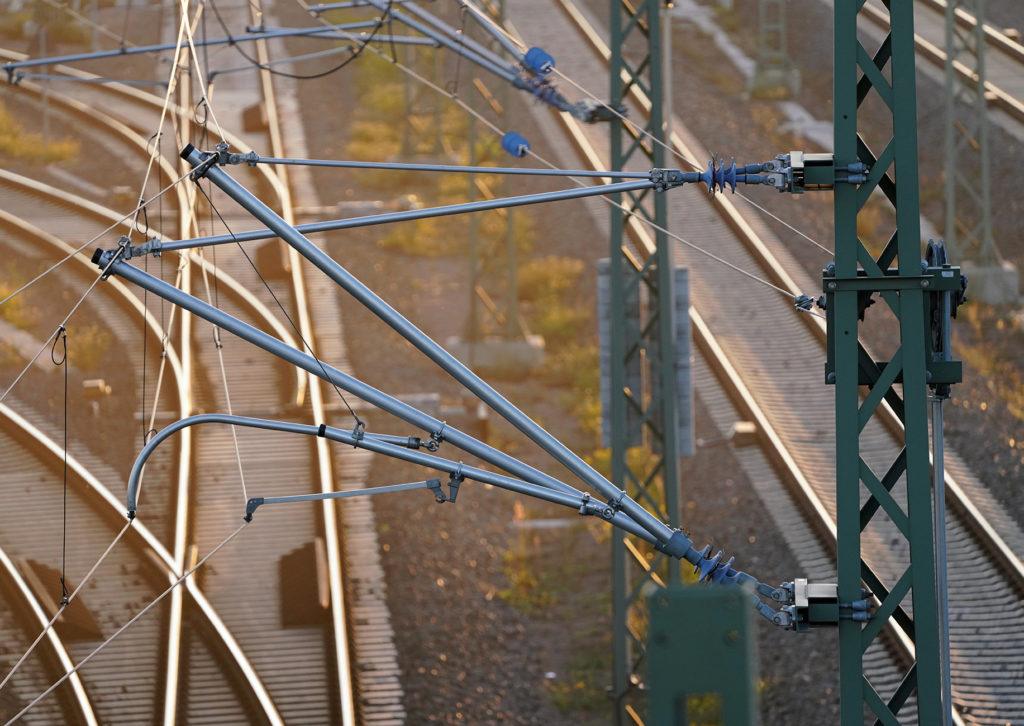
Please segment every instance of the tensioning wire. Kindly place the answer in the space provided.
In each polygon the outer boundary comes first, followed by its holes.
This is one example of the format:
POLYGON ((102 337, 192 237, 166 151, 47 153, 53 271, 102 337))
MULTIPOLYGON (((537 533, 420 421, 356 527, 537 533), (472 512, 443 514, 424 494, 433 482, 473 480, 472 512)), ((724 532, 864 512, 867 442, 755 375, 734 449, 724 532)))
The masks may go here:
MULTIPOLYGON (((191 174, 189 171, 164 188, 152 199, 143 201, 131 211, 120 218, 46 271, 0 302, 0 305, 15 296, 47 274, 72 258, 86 247, 92 244, 106 234, 110 232, 130 218, 142 208, 153 202, 191 174)), ((103 269, 55 330, 66 326, 71 317, 79 308, 101 279, 105 277, 111 264, 123 254, 123 245, 120 252, 103 269)), ((48 336, 47 341, 37 352, 0 397, 0 403, 5 399, 24 376, 46 348, 52 336, 48 336)))
MULTIPOLYGON (((659 145, 675 157, 688 164, 695 170, 702 170, 703 166, 685 156, 670 144, 664 142, 589 91, 570 77, 554 67, 554 72, 582 93, 599 104, 630 127, 637 135, 646 137, 653 143, 659 145)), ((830 256, 834 253, 808 235, 776 215, 741 192, 734 192, 734 194, 752 206, 763 214, 774 220, 830 256)))
MULTIPOLYGON (((793 300, 796 296, 793 292, 786 290, 735 265, 687 240, 679 235, 658 226, 653 221, 638 217, 636 218, 699 253, 747 277, 768 287, 793 300)), ((453 101, 499 136, 503 135, 504 131, 463 101, 459 96, 440 87, 397 61, 391 61, 401 70, 440 94, 453 101)), ((558 169, 558 167, 545 159, 531 149, 528 153, 550 169, 558 169)), ((617 206, 628 214, 633 216, 633 212, 624 205, 618 204, 606 197, 602 197, 609 205, 617 206)), ((586 186, 585 182, 578 178, 572 180, 580 186, 586 186)), ((309 10, 303 0, 296 0, 299 4, 309 10)), ((369 49, 386 58, 383 54, 372 47, 369 49)), ((679 154, 672 150, 673 155, 679 154)), ((620 117, 630 123, 625 117, 620 117)), ((806 310, 812 315, 818 315, 806 310)))
POLYGON ((245 522, 193 566, 186 571, 158 596, 86 656, 54 683, 3 725, 10 726, 41 701, 104 649, 143 616, 210 559, 215 554, 232 540, 247 526, 248 522, 245 522))
MULTIPOLYGON (((269 284, 260 272, 251 257, 246 251, 243 245, 236 240, 236 244, 241 252, 257 275, 288 322, 292 327, 301 342, 320 368, 323 375, 323 380, 330 381, 336 392, 352 416, 357 426, 361 427, 365 424, 358 416, 353 408, 349 403, 338 385, 332 381, 326 370, 325 366, 306 339, 269 284)), ((204 196, 231 237, 235 237, 233 232, 205 190, 197 184, 200 191, 204 196)))
POLYGON ((1 691, 53 626, 66 608, 84 587, 117 543, 132 525, 135 520, 129 520, 119 532, 90 569, 75 589, 67 596, 66 601, 61 602, 56 612, 31 644, 0 683, 0 691, 1 691))

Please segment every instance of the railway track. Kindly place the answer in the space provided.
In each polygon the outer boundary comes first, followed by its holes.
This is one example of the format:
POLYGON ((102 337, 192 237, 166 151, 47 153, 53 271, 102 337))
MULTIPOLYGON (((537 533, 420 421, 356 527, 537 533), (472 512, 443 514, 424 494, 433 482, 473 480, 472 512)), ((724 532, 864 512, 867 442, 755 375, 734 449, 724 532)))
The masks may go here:
MULTIPOLYGON (((772 462, 796 508, 804 514, 799 526, 790 513, 775 507, 781 530, 802 529, 787 534, 799 560, 815 567, 805 574, 820 581, 834 577, 834 563, 825 564, 821 554, 834 552, 834 538, 821 536, 834 530, 834 408, 831 389, 819 383, 824 357, 824 327, 821 320, 789 312, 777 293, 748 281, 680 244, 675 258, 691 269, 691 317, 696 341, 704 359, 695 389, 705 396, 705 386, 717 385, 743 418, 756 421, 767 461, 772 462), (726 289, 733 304, 723 307, 718 291, 726 289)), ((1003 724, 1024 718, 1024 697, 1008 653, 1024 650, 1024 613, 1019 600, 1024 592, 1024 539, 1017 524, 1009 519, 954 452, 947 450, 948 544, 953 696, 960 722, 970 724, 1003 724)), ((821 285, 798 272, 801 268, 760 219, 746 214, 721 195, 712 199, 685 190, 670 201, 671 230, 745 269, 754 271, 797 294, 821 285)), ((560 54, 577 63, 582 55, 605 62, 607 56, 597 41, 602 35, 571 0, 559 1, 586 44, 570 44, 564 26, 552 29, 548 41, 539 25, 528 21, 528 6, 512 18, 531 42, 560 48, 560 54)), ((894 530, 879 526, 865 542, 864 558, 885 582, 895 582, 909 553, 891 548, 894 530)), ((893 628, 891 652, 869 652, 865 667, 874 673, 873 682, 896 687, 893 657, 903 659, 908 645, 904 635, 893 628)), ((899 448, 889 425, 871 424, 861 444, 873 469, 893 460, 899 448)), ((684 159, 694 161, 711 156, 686 130, 684 119, 673 119, 672 149, 684 159)), ((565 121, 576 144, 586 148, 586 160, 599 159, 607 144, 593 130, 565 121)), ((602 89, 606 81, 598 74, 591 81, 572 75, 590 89, 602 89)), ((645 100, 634 96, 631 113, 642 114, 645 100)))
MULTIPOLYGON (((986 70, 985 93, 991 104, 1003 111, 1018 124, 1024 124, 1024 45, 1001 30, 983 22, 982 29, 986 45, 985 64, 986 70)), ((941 68, 946 64, 945 37, 947 4, 946 0, 917 0, 915 22, 916 31, 915 42, 920 57, 941 68)), ((881 5, 869 2, 864 5, 867 17, 882 27, 888 26, 888 13, 881 5)), ((959 7, 956 11, 956 22, 961 32, 971 33, 977 24, 977 19, 959 7)), ((977 82, 974 70, 964 64, 960 58, 954 58, 954 69, 961 79, 970 85, 977 82)))
MULTIPOLYGON (((223 722, 321 723, 327 713, 335 723, 354 722, 339 544, 332 506, 319 511, 299 508, 263 519, 243 551, 221 553, 213 572, 187 579, 188 601, 176 600, 176 589, 145 640, 163 653, 168 678, 151 678, 163 691, 146 698, 150 713, 139 720, 180 723, 222 714, 223 722), (285 617, 283 611, 293 605, 286 596, 278 597, 279 562, 311 564, 324 549, 330 562, 320 572, 327 593, 326 602, 296 603, 312 613, 306 623, 285 617), (207 631, 182 626, 196 623, 196 603, 231 641, 215 659, 208 654, 207 631), (257 707, 237 708, 240 699, 257 707)), ((166 524, 154 542, 164 549, 163 579, 180 572, 223 538, 224 523, 245 511, 231 431, 211 431, 191 442, 182 437, 174 467, 150 464, 142 521, 166 524)), ((203 407, 225 409, 225 388, 219 383, 220 351, 227 350, 231 397, 236 412, 304 416, 298 402, 311 400, 307 379, 272 362, 251 360, 239 343, 215 340, 209 328, 176 334, 184 355, 178 382, 185 393, 178 405, 154 405, 160 423, 203 407)), ((74 115, 83 135, 105 147, 131 152, 115 156, 125 166, 146 153, 162 100, 130 86, 80 84, 74 99, 48 89, 45 100, 50 113, 74 115)), ((98 204, 8 173, 2 181, 6 210, 37 206, 26 218, 9 220, 27 230, 35 221, 56 237, 81 240, 119 217, 98 204), (53 209, 61 209, 64 226, 54 227, 53 209)), ((216 266, 196 254, 180 260, 178 267, 195 269, 192 288, 201 298, 211 294, 202 282, 216 286, 219 305, 297 346, 294 333, 278 323, 267 307, 275 305, 240 252, 220 252, 216 266)), ((333 488, 336 475, 324 450, 312 453, 288 440, 263 441, 241 433, 237 441, 247 460, 246 483, 264 493, 308 493, 310 480, 333 488)), ((108 696, 103 679, 91 681, 82 669, 92 699, 111 704, 100 722, 124 722, 117 700, 108 696)), ((286 308, 299 309, 310 341, 302 274, 293 272, 286 308)), ((365 469, 357 455, 339 466, 338 484, 359 487, 365 469)), ((263 187, 275 191, 286 214, 291 204, 286 181, 261 169, 263 187)), ((168 216, 180 219, 168 234, 186 236, 190 201, 180 195, 168 216)), ((197 138, 191 114, 171 104, 178 117, 178 138, 197 138)), ((170 180, 183 172, 164 160, 164 176, 170 180)), ((126 571, 153 570, 153 556, 126 571)), ((101 316, 131 327, 123 313, 101 316)), ((227 216, 233 229, 244 229, 248 221, 227 216)), ((140 337, 121 329, 114 339, 129 341, 140 337)), ((19 90, 28 97, 39 91, 28 81, 19 90)), ((66 67, 60 70, 84 79, 91 75, 66 67)), ((269 89, 252 88, 253 100, 269 89)), ((246 145, 240 139, 229 139, 237 149, 246 145)), ((125 480, 115 474, 118 490, 125 480)), ((323 422, 322 402, 316 418, 323 422)))
MULTIPOLYGON (((789 319, 771 342, 759 335, 766 325, 779 323, 772 312, 784 309, 775 296, 755 287, 734 293, 744 301, 742 314, 712 306, 716 289, 738 287, 735 279, 681 247, 677 255, 699 273, 692 316, 705 362, 697 375, 706 396, 714 384, 749 417, 757 420, 771 459, 787 462, 780 478, 794 486, 788 493, 802 510, 816 511, 821 518, 809 531, 829 530, 835 495, 829 491, 831 393, 823 386, 808 385, 808 376, 816 381, 821 357, 820 330, 789 319), (797 370, 788 367, 794 357, 810 364, 797 370), (806 429, 806 420, 814 421, 812 435, 806 429)), ((1021 535, 1015 524, 1006 520, 954 457, 947 483, 959 519, 950 525, 950 581, 969 584, 950 593, 953 608, 954 694, 964 723, 1003 723, 1024 713, 1013 688, 1015 675, 998 678, 1004 652, 1017 646, 1007 638, 1024 639, 1024 615, 1020 611, 1021 579, 1005 578, 1002 572, 1020 572, 1021 535), (1000 649, 977 635, 993 636, 991 624, 999 624, 1000 649), (1001 562, 977 563, 979 548, 1001 562), (986 583, 984 598, 976 598, 979 580, 986 583), (989 534, 977 540, 978 530, 989 534)), ((313 517, 299 525, 277 514, 261 518, 261 546, 247 551, 243 564, 231 566, 227 550, 212 573, 186 582, 210 597, 260 674, 281 672, 283 640, 268 636, 276 629, 297 640, 296 631, 280 628, 275 604, 254 613, 276 573, 266 564, 313 541, 324 525, 313 517)), ((713 241, 730 260, 760 268, 764 274, 798 292, 816 288, 817 282, 801 279, 784 250, 761 225, 719 199, 712 206, 720 218, 710 218, 702 196, 682 194, 673 216, 687 221, 675 231, 713 241)), ((171 517, 203 553, 215 543, 218 527, 238 506, 238 490, 218 483, 236 478, 233 448, 228 432, 214 432, 196 441, 198 468, 182 489, 191 490, 185 516, 171 517)), ((246 461, 257 461, 257 476, 246 476, 248 487, 273 486, 273 494, 288 494, 281 482, 332 479, 322 450, 300 462, 282 464, 292 445, 255 438, 241 442, 246 461)), ((314 653, 309 671, 296 670, 325 700, 290 691, 286 676, 266 678, 269 695, 287 721, 301 722, 302 715, 289 716, 289 709, 341 709, 342 697, 324 674, 343 658, 338 649, 303 641, 314 653)), ((292 405, 265 385, 281 374, 244 358, 245 385, 232 386, 232 402, 237 412, 252 414, 282 411, 292 405)), ((202 689, 215 680, 200 664, 196 640, 185 637, 181 650, 189 656, 189 682, 181 686, 189 717, 214 711, 217 696, 202 689)), ((892 577, 905 553, 888 550, 886 532, 881 530, 865 555, 876 570, 892 577)), ((818 541, 796 556, 818 568, 808 574, 819 579, 828 578, 827 542, 818 541)), ((206 371, 220 368, 215 344, 195 335, 196 364, 206 371)), ((206 381, 196 395, 196 406, 224 407, 227 402, 216 385, 206 381)), ((222 255, 217 265, 255 289, 240 255, 222 255)), ((870 433, 876 461, 891 457, 894 444, 884 426, 870 433)), ((183 571, 182 537, 163 535, 176 551, 160 576, 183 571)), ((690 160, 707 156, 681 128, 675 149, 690 160)), ((286 180, 266 180, 281 196, 281 208, 289 215, 286 180)), ((872 668, 894 672, 889 653, 872 654, 872 668)), ((579 142, 604 149, 582 129, 574 130, 579 142)), ((302 382, 314 402, 322 399, 317 383, 302 382)), ((232 313, 252 314, 237 301, 223 302, 232 313)), ((147 507, 153 507, 151 491, 158 486, 147 483, 147 507)), ((314 310, 303 324, 304 335, 314 323, 314 310)), ((531 27, 527 35, 541 43, 539 31, 531 27)), ((280 140, 268 142, 277 157, 280 140)), ((303 291, 294 289, 301 310, 303 291)), ((293 283, 298 260, 292 258, 293 283)), ((143 94, 132 90, 136 103, 143 94)))

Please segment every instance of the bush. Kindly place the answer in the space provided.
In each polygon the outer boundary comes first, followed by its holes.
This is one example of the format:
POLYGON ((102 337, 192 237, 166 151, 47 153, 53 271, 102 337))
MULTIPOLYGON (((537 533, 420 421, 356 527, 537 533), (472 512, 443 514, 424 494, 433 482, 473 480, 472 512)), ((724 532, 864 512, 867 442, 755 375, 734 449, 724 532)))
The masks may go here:
POLYGON ((564 296, 575 286, 583 270, 583 262, 575 258, 559 257, 544 257, 529 261, 519 269, 519 300, 535 302, 564 296))
POLYGON ((70 160, 79 154, 79 146, 76 141, 68 139, 53 141, 45 141, 41 134, 26 132, 23 126, 18 122, 0 104, 0 158, 23 161, 35 164, 46 164, 70 160))
POLYGON ((109 331, 94 324, 85 326, 79 326, 69 329, 67 337, 68 361, 72 366, 82 371, 92 371, 97 369, 111 345, 113 337, 109 331))

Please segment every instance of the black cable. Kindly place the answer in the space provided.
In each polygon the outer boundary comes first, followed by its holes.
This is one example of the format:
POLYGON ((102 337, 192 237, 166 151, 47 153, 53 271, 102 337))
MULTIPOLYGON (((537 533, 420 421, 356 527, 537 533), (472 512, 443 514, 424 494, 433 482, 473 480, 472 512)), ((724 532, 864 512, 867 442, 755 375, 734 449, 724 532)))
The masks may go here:
MULTIPOLYGON (((461 64, 462 52, 456 54, 455 76, 454 81, 449 83, 447 87, 453 97, 457 97, 458 91, 461 64)), ((458 34, 459 40, 459 45, 460 49, 463 47, 466 30, 466 8, 463 6, 460 11, 460 26, 458 34)))
MULTIPOLYGON (((330 382, 332 386, 352 416, 358 428, 365 428, 365 423, 357 415, 339 387, 329 376, 323 363, 313 350, 310 344, 304 337, 296 324, 257 267, 241 243, 236 240, 236 244, 269 293, 305 348, 314 359, 321 370, 326 381, 330 382)), ((234 234, 223 217, 215 206, 212 200, 200 184, 196 184, 229 234, 234 238, 234 234)))
POLYGON ((321 78, 332 74, 342 69, 352 61, 359 57, 364 49, 373 39, 383 25, 386 17, 390 17, 393 0, 389 0, 386 10, 377 20, 375 25, 364 41, 354 50, 350 56, 337 65, 324 71, 312 74, 299 74, 276 70, 268 65, 249 55, 239 44, 234 41, 233 37, 219 12, 215 3, 211 0, 210 6, 229 41, 230 45, 244 58, 255 67, 269 72, 274 75, 299 80, 308 80, 321 78))
POLYGON ((119 44, 122 49, 126 48, 126 39, 128 31, 129 20, 132 8, 132 0, 128 0, 127 6, 125 14, 122 32, 122 36, 119 44))
POLYGON ((68 355, 66 338, 67 338, 66 328, 62 324, 56 332, 51 350, 51 360, 55 365, 64 369, 63 424, 63 514, 62 537, 61 570, 60 580, 61 588, 60 606, 69 604, 69 593, 67 588, 65 575, 66 569, 67 510, 67 477, 68 417, 68 370, 67 359, 68 355), (56 346, 59 339, 63 346, 63 354, 59 362, 55 354, 56 346))

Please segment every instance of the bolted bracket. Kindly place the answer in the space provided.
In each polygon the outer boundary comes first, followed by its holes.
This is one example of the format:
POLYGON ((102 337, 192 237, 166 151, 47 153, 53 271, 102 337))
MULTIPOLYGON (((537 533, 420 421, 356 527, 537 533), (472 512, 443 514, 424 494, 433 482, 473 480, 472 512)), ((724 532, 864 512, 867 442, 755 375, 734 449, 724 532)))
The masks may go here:
POLYGON ((450 474, 449 477, 448 487, 449 491, 447 495, 443 491, 440 479, 436 478, 427 481, 427 487, 433 492, 435 501, 439 504, 447 502, 455 503, 461 483, 466 479, 461 473, 461 462, 459 470, 450 474))
POLYGON ((836 626, 843 619, 866 622, 872 618, 872 607, 869 599, 871 592, 862 590, 863 598, 850 603, 841 603, 838 599, 838 586, 833 583, 809 583, 806 578, 796 578, 792 583, 783 583, 782 587, 787 593, 790 604, 781 609, 787 616, 786 628, 798 632, 806 632, 813 627, 836 626))

